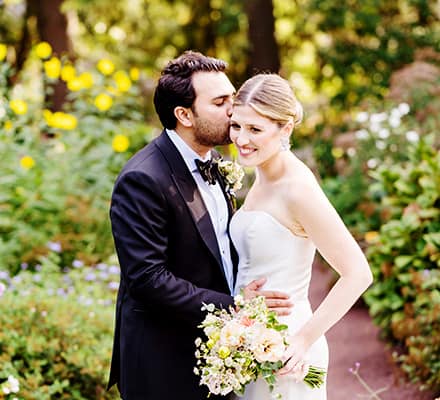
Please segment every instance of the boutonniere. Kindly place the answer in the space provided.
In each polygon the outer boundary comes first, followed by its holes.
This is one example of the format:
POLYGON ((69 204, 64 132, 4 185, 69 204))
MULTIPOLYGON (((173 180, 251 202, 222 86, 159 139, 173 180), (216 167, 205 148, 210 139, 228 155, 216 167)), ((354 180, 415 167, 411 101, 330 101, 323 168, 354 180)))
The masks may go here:
POLYGON ((244 176, 244 171, 242 167, 237 163, 233 161, 228 161, 220 159, 217 162, 219 174, 223 177, 226 184, 226 189, 231 195, 235 197, 236 192, 241 189, 242 185, 242 180, 244 176))

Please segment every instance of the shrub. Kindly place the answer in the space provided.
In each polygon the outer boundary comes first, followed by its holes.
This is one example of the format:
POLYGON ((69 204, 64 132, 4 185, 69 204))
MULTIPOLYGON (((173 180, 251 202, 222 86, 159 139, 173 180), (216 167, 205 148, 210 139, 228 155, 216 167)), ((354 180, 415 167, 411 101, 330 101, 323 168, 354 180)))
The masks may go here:
POLYGON ((3 272, 0 276, 8 286, 0 301, 0 384, 10 376, 18 378, 20 389, 14 396, 19 399, 47 400, 52 399, 117 399, 116 390, 105 392, 108 375, 113 333, 114 298, 120 268, 113 265, 101 264, 94 268, 82 266, 80 261, 76 260, 73 267, 64 273, 60 273, 59 263, 61 257, 56 253, 50 253, 48 257, 44 258, 38 272, 34 273, 25 270, 11 279, 3 272))
POLYGON ((377 181, 371 189, 385 193, 382 199, 383 211, 382 216, 386 220, 373 244, 369 248, 367 253, 375 277, 373 287, 366 293, 365 298, 375 322, 380 326, 385 336, 402 350, 400 355, 396 353, 396 358, 411 380, 421 382, 424 388, 440 389, 440 203, 440 154, 432 145, 431 136, 410 147, 408 162, 387 166, 381 166, 372 175, 377 181))

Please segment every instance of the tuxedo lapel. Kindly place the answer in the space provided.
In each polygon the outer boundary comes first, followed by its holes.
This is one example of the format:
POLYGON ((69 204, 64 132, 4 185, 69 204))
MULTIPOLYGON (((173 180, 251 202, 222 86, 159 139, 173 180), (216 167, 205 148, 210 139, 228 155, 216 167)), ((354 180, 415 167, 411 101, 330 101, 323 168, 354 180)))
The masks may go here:
MULTIPOLYGON (((230 233, 229 227, 232 216, 235 211, 235 206, 234 199, 231 198, 232 195, 227 191, 225 179, 224 178, 217 169, 216 173, 217 175, 217 180, 219 183, 227 203, 229 220, 228 227, 228 233, 230 244, 230 251, 233 269, 234 286, 238 270, 238 255, 231 238, 230 233)), ((220 154, 215 151, 212 152, 214 158, 218 161, 221 157, 220 154)))
POLYGON ((179 152, 165 132, 164 132, 156 139, 156 144, 168 163, 172 171, 172 177, 179 192, 183 198, 188 208, 202 239, 216 260, 223 275, 226 279, 224 270, 222 264, 221 257, 214 229, 207 209, 201 196, 196 183, 192 175, 179 152))

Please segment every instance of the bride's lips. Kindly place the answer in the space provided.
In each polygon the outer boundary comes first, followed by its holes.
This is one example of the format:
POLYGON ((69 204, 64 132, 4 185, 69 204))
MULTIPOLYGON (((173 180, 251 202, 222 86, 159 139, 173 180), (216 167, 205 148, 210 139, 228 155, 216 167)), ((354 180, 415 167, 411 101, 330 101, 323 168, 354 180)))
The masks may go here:
POLYGON ((256 151, 257 150, 253 148, 249 148, 239 147, 238 148, 240 155, 244 157, 248 156, 256 151))

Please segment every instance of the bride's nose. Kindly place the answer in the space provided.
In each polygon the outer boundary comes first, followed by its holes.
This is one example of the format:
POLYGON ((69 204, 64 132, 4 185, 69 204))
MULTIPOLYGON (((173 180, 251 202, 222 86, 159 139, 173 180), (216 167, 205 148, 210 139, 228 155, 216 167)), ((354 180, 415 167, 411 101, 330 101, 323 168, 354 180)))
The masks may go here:
POLYGON ((246 133, 243 132, 243 130, 241 130, 235 134, 237 134, 236 140, 235 140, 237 145, 241 146, 245 145, 249 143, 249 139, 246 133))

